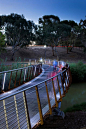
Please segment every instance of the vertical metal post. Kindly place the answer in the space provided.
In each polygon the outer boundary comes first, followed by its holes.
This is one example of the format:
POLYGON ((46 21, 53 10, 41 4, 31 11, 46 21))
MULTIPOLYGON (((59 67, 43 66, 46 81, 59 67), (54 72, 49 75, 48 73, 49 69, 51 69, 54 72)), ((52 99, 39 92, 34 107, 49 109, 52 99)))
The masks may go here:
POLYGON ((6 73, 4 73, 3 84, 2 90, 4 90, 5 83, 6 77, 6 73))
POLYGON ((51 115, 52 113, 51 106, 49 96, 48 92, 47 83, 45 82, 46 89, 48 101, 49 109, 51 115))
POLYGON ((34 65, 32 68, 32 78, 34 78, 34 65))
POLYGON ((68 77, 67 82, 67 87, 69 90, 69 82, 70 84, 69 75, 69 71, 67 70, 68 77))
POLYGON ((26 69, 24 69, 24 83, 26 80, 26 69))
POLYGON ((8 125, 7 116, 5 103, 5 100, 3 100, 3 104, 5 117, 6 124, 6 128, 9 129, 8 125))
POLYGON ((16 75, 15 80, 14 87, 16 87, 16 83, 17 73, 19 71, 16 71, 16 75))
POLYGON ((11 72, 10 79, 8 89, 10 89, 11 80, 12 74, 12 70, 11 72))
MULTIPOLYGON (((66 94, 68 92, 67 89, 65 78, 66 78, 63 74, 64 80, 64 81, 66 89, 66 94)), ((66 73, 65 72, 65 74, 66 74, 66 73)))
POLYGON ((57 101, 55 89, 53 79, 52 77, 52 82, 54 94, 55 99, 56 107, 58 107, 58 102, 57 101))
POLYGON ((28 129, 31 129, 31 127, 29 115, 28 107, 27 103, 26 94, 24 90, 23 92, 23 97, 25 110, 26 117, 28 129))
POLYGON ((39 95, 38 88, 39 87, 35 86, 37 99, 39 111, 40 117, 41 125, 43 125, 43 118, 41 106, 39 95))
POLYGON ((61 90, 60 89, 58 77, 57 75, 57 79, 59 91, 60 97, 60 101, 62 101, 61 90))
POLYGON ((19 120, 18 111, 17 107, 16 96, 14 94, 14 100, 16 112, 17 117, 18 127, 20 129, 20 125, 19 120))
POLYGON ((34 76, 36 76, 36 67, 35 65, 34 72, 34 76))
POLYGON ((62 84, 63 92, 63 96, 65 93, 63 83, 61 74, 60 75, 62 84))
POLYGON ((35 66, 36 64, 36 59, 35 61, 35 66))
POLYGON ((21 79, 22 69, 21 70, 19 82, 19 87, 20 85, 21 79))
POLYGON ((29 65, 31 65, 31 58, 29 61, 29 65))
POLYGON ((59 66, 59 60, 58 62, 58 68, 59 66))
POLYGON ((68 71, 66 71, 66 86, 68 90, 68 71))
POLYGON ((31 79, 32 71, 32 67, 30 67, 29 79, 30 81, 31 79))
POLYGON ((28 79, 29 67, 28 68, 27 72, 27 76, 26 80, 28 80, 28 79))

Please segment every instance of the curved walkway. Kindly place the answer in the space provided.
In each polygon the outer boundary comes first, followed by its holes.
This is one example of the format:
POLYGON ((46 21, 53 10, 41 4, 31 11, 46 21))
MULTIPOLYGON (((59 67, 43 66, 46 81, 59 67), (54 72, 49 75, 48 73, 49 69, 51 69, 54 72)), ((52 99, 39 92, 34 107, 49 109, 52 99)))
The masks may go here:
POLYGON ((47 111, 49 111, 52 106, 56 104, 57 106, 57 100, 63 97, 64 91, 62 87, 64 87, 61 80, 61 76, 59 74, 58 77, 59 83, 61 83, 61 88, 59 85, 56 77, 59 71, 58 67, 56 71, 53 71, 53 67, 48 65, 43 65, 43 72, 37 77, 31 81, 24 84, 19 87, 7 92, 0 95, 0 110, 1 116, 0 120, 2 124, 1 124, 0 128, 4 129, 5 128, 6 128, 4 124, 3 124, 1 120, 6 121, 7 121, 6 126, 8 127, 9 125, 9 129, 15 128, 19 127, 23 129, 26 129, 28 125, 27 115, 29 115, 30 119, 31 127, 35 127, 34 126, 40 119, 42 121, 40 117, 40 114, 44 116, 45 115, 47 111), (48 90, 49 98, 47 96, 46 88, 47 86, 48 90), (46 87, 46 83, 44 80, 48 79, 49 78, 51 79, 47 80, 47 85, 46 87), (5 120, 3 120, 3 116, 5 113, 5 120), (51 107, 47 104, 49 104, 48 99, 50 102, 51 107), (52 76, 55 76, 52 80, 51 78, 52 76), (3 105, 4 107, 4 112, 3 109, 3 105), (16 115, 17 117, 17 122, 16 119, 16 115), (42 110, 42 114, 41 112, 40 110, 42 110), (1 127, 4 126, 4 128, 1 127), (55 90, 54 88, 55 85, 55 90), (41 101, 41 106, 40 104, 41 101), (29 113, 27 112, 30 111, 29 113), (18 126, 17 124, 18 121, 18 126), (60 93, 59 91, 60 89, 60 93), (8 122, 7 120, 8 118, 8 122), (10 122, 11 120, 11 124, 10 122), (43 83, 40 83, 41 82, 43 83), (27 110, 29 111, 26 111, 27 110))
MULTIPOLYGON (((35 85, 47 79, 49 74, 50 74, 50 76, 53 71, 53 67, 48 65, 42 65, 42 73, 40 75, 33 79, 31 81, 24 84, 10 91, 8 91, 0 95, 0 99, 6 96, 12 95, 11 94, 19 91, 27 88, 28 87, 35 85)), ((57 70, 58 72, 58 69, 57 70)))

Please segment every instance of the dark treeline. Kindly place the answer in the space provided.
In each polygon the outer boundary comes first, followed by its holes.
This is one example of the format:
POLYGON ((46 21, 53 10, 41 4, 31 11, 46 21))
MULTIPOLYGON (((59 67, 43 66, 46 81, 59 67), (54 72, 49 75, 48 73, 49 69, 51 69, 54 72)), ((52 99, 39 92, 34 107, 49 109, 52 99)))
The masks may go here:
MULTIPOLYGON (((5 35, 6 39, 5 44, 10 45, 11 45, 13 49, 12 50, 13 54, 12 55, 12 59, 13 61, 13 57, 16 51, 17 50, 24 46, 28 45, 33 41, 37 42, 36 43, 36 44, 43 45, 47 45, 52 47, 53 57, 54 55, 54 46, 60 45, 67 46, 67 54, 68 52, 68 46, 71 46, 70 50, 71 52, 74 46, 83 47, 85 52, 86 50, 86 20, 80 20, 80 22, 78 25, 75 21, 71 20, 66 20, 60 21, 60 19, 58 16, 50 15, 45 15, 42 17, 38 19, 39 23, 39 25, 37 25, 32 21, 24 19, 26 18, 22 15, 20 15, 12 13, 13 14, 7 15, 1 15, 0 18, 0 27, 1 29, 5 28, 5 35)), ((0 42, 0 48, 1 46, 1 40, 0 42)), ((0 33, 0 37, 2 36, 0 33)))

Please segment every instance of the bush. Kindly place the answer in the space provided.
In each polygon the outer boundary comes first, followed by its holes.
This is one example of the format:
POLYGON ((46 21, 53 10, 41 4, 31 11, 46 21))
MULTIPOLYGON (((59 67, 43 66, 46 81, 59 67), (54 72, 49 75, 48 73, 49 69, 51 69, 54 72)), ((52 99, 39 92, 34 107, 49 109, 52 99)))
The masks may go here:
POLYGON ((68 64, 70 65, 70 68, 72 76, 72 82, 82 82, 86 81, 86 65, 84 64, 80 61, 76 64, 77 63, 72 63, 68 64))

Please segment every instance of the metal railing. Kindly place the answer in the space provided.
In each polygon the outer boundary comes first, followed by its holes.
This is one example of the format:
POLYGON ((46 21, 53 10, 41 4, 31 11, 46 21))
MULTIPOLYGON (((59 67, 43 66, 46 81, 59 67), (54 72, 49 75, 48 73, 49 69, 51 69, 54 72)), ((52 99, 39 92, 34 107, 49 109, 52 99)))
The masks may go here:
MULTIPOLYGON (((0 99, 0 128, 3 129, 24 129, 28 128, 29 129, 33 128, 36 124, 41 123, 42 126, 43 122, 43 119, 46 113, 49 112, 49 114, 52 114, 52 107, 54 106, 58 107, 58 102, 61 101, 62 101, 62 99, 68 91, 69 87, 71 83, 71 78, 70 67, 66 64, 64 62, 64 70, 53 77, 50 78, 41 82, 36 85, 36 84, 23 90, 19 91, 15 93, 12 93, 12 95, 9 95, 0 99)), ((62 62, 60 62, 58 63, 62 65, 62 62)))
POLYGON ((26 82, 30 81, 30 80, 39 75, 42 71, 41 66, 42 68, 42 64, 37 64, 39 65, 35 65, 21 68, 17 69, 10 70, 6 71, 0 72, 0 91, 1 93, 5 91, 7 91, 11 89, 13 89, 25 83, 26 82))

